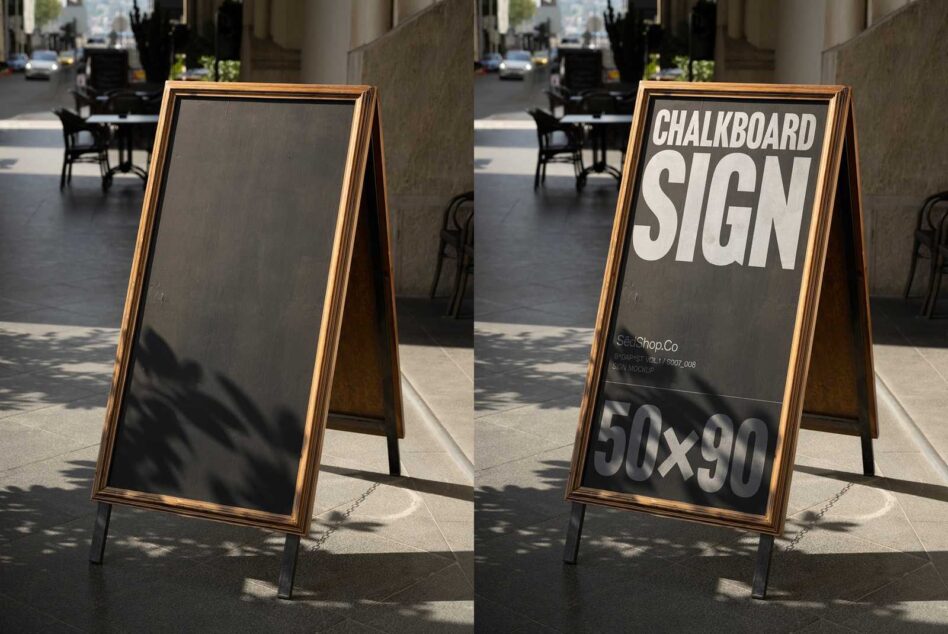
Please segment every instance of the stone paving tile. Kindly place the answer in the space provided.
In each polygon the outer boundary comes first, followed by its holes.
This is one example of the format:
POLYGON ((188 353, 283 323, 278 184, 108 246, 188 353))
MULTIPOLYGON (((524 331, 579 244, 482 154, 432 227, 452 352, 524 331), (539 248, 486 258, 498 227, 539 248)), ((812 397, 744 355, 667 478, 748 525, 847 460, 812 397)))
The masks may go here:
POLYGON ((0 471, 11 469, 33 462, 37 462, 51 457, 60 455, 89 445, 89 443, 69 438, 40 429, 29 427, 7 420, 0 420, 0 435, 3 439, 3 450, 0 454, 0 471))
POLYGON ((102 434, 105 418, 107 396, 102 394, 78 399, 68 404, 42 408, 6 418, 4 422, 17 423, 21 425, 46 431, 84 442, 97 442, 102 434))
POLYGON ((451 634, 471 631, 471 624, 474 620, 474 605, 469 599, 471 588, 457 564, 453 564, 437 572, 411 586, 380 601, 362 604, 354 618, 363 623, 388 632, 426 632, 451 634))
POLYGON ((16 540, 89 514, 95 509, 90 502, 91 489, 98 449, 97 444, 0 473, 0 542, 16 540))
POLYGON ((37 611, 31 608, 26 604, 0 594, 0 630, 14 632, 18 631, 25 632, 46 632, 50 633, 69 632, 77 632, 78 630, 63 623, 50 616, 37 611))
POLYGON ((514 428, 497 426, 483 420, 479 420, 477 438, 477 458, 476 469, 480 472, 505 463, 521 459, 527 456, 535 455, 562 445, 562 441, 551 441, 530 433, 522 432, 514 428))
POLYGON ((554 632, 558 631, 507 608, 503 604, 493 601, 481 595, 476 595, 475 600, 475 621, 478 631, 493 632, 504 632, 514 634, 531 634, 543 632, 554 632))
POLYGON ((948 621, 948 590, 932 565, 928 564, 859 599, 855 604, 834 611, 828 618, 858 632, 889 632, 896 628, 900 632, 924 632, 944 630, 948 621), (848 618, 848 612, 856 613, 848 618))

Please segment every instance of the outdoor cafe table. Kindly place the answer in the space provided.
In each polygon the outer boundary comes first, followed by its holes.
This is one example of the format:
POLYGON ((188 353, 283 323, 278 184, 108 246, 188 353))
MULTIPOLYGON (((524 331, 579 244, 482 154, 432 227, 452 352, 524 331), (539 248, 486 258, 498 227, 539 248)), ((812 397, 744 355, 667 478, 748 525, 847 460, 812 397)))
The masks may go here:
POLYGON ((592 143, 593 163, 582 171, 579 178, 578 185, 580 189, 584 186, 589 173, 608 173, 620 181, 622 176, 621 170, 607 164, 607 131, 610 126, 630 125, 632 121, 632 114, 604 114, 600 115, 586 114, 570 114, 562 117, 559 121, 564 124, 580 124, 590 126, 592 143))
POLYGON ((105 177, 104 187, 107 189, 111 184, 113 176, 117 172, 127 173, 132 172, 147 182, 147 171, 133 163, 134 131, 136 127, 144 125, 156 125, 159 119, 158 115, 146 114, 130 114, 126 115, 108 114, 97 114, 86 118, 87 123, 94 124, 106 124, 116 126, 118 131, 117 138, 118 142, 119 164, 111 168, 105 177))

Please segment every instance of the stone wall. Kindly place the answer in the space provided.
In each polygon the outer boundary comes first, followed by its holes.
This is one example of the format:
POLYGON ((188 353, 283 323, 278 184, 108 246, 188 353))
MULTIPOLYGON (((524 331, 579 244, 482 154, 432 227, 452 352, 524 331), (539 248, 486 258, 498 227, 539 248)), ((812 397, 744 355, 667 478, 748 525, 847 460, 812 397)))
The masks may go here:
POLYGON ((396 290, 400 295, 422 295, 427 293, 433 273, 442 212, 449 199, 456 194, 473 189, 473 91, 471 56, 471 35, 473 28, 473 4, 468 0, 442 0, 404 22, 382 37, 348 53, 348 82, 376 85, 380 93, 390 209, 393 219, 396 290))
MULTIPOLYGON (((948 63, 948 2, 941 0, 918 0, 907 5, 849 41, 823 53, 823 81, 853 86, 862 180, 863 202, 866 220, 870 290, 875 295, 898 295, 907 275, 916 212, 924 198, 935 192, 948 190, 948 63)), ((924 273, 917 273, 916 294, 923 290, 924 273)))

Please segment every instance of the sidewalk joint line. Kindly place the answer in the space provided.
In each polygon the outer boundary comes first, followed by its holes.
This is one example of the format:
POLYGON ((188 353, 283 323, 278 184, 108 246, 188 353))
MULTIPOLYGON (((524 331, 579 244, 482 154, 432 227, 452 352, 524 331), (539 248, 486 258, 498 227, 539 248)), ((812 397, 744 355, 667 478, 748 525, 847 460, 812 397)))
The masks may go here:
POLYGON ((435 437, 464 476, 473 483, 474 479, 474 465, 447 430, 414 387, 406 375, 402 372, 401 381, 405 403, 415 408, 419 414, 421 420, 435 437))

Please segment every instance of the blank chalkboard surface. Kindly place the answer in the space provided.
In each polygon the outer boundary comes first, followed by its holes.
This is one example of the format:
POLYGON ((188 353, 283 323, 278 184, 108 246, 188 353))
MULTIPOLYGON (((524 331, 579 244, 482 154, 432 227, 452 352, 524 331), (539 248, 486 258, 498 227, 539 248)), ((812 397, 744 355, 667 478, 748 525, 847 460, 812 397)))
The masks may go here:
MULTIPOLYGON (((567 498, 777 533, 781 528, 797 430, 800 422, 821 284, 836 294, 824 298, 823 318, 834 327, 818 339, 829 346, 815 355, 822 360, 811 381, 836 386, 832 374, 864 364, 853 328, 831 320, 833 314, 857 315, 866 311, 865 278, 845 279, 846 270, 859 271, 856 251, 842 246, 862 240, 853 227, 843 143, 849 121, 849 91, 839 87, 788 87, 711 84, 674 87, 648 81, 640 91, 603 294, 567 498), (831 279, 822 277, 835 199, 837 204, 830 262, 831 279), (862 284, 861 290, 850 305, 847 287, 862 284)), ((809 400, 820 406, 825 424, 844 425, 850 434, 860 421, 874 425, 863 412, 841 409, 825 388, 809 400)), ((845 388, 847 406, 867 398, 855 378, 845 388)))
MULTIPOLYGON (((382 196, 376 191, 380 136, 373 136, 376 107, 374 89, 170 83, 166 91, 152 176, 149 185, 98 472, 94 498, 298 532, 308 527, 322 434, 328 414, 333 365, 344 319, 343 304, 354 244, 360 244, 354 271, 387 265, 387 222, 375 216, 382 196), (385 257, 371 257, 370 250, 378 248, 384 234, 385 257)), ((387 322, 382 312, 363 317, 360 302, 377 299, 356 289, 350 297, 352 320, 387 322)), ((371 284, 372 272, 363 272, 360 285, 371 284)), ((379 356, 367 339, 370 359, 379 356)), ((366 305, 379 311, 382 300, 366 305)))

